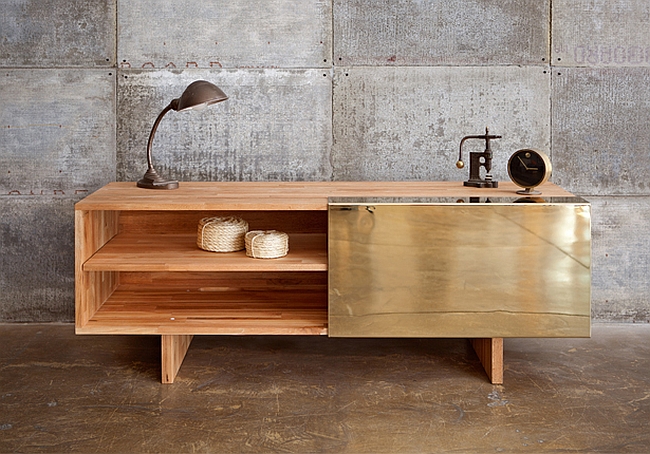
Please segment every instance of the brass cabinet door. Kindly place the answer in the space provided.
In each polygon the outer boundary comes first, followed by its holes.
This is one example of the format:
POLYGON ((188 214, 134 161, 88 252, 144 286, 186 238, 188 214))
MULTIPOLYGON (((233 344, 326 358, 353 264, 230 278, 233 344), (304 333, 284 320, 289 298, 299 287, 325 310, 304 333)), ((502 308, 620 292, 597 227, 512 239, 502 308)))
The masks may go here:
POLYGON ((568 198, 562 203, 406 203, 331 202, 329 206, 329 335, 336 337, 590 337, 591 232, 590 205, 580 198, 568 198))

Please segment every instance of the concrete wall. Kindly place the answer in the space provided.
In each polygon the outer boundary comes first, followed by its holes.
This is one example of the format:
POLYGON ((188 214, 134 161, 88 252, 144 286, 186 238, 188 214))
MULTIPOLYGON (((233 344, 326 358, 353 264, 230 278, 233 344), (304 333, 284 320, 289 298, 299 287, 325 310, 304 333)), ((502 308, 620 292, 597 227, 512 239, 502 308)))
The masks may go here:
POLYGON ((156 1, 10 0, 3 3, 0 19, 0 207, 0 321, 67 321, 73 319, 73 203, 111 180, 137 180, 145 171, 145 149, 149 130, 158 113, 194 79, 213 80, 231 99, 201 112, 169 113, 160 126, 154 146, 154 161, 161 174, 183 180, 465 180, 467 173, 454 167, 459 140, 465 135, 482 133, 486 126, 504 138, 494 142, 496 180, 507 180, 506 158, 519 147, 536 147, 548 152, 554 164, 553 181, 593 202, 593 313, 595 320, 645 322, 650 318, 650 222, 650 108, 650 4, 645 0, 544 0, 458 0, 444 1, 310 0, 156 1))

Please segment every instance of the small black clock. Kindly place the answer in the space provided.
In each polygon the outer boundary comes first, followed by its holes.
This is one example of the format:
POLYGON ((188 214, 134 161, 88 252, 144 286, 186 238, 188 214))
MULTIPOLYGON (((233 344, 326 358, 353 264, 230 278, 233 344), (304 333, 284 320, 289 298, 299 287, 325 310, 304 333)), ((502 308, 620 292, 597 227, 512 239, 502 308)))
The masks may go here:
POLYGON ((519 194, 541 194, 539 192, 532 189, 544 183, 551 177, 552 167, 551 162, 547 155, 540 151, 532 149, 522 149, 515 152, 509 159, 507 166, 509 176, 515 184, 525 189, 516 192, 519 194))

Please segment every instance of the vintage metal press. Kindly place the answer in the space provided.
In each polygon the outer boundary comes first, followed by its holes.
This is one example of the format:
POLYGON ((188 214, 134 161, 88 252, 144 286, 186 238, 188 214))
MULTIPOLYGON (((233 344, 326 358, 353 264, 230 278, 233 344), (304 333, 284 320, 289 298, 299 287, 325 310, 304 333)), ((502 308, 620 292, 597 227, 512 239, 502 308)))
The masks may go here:
POLYGON ((482 188, 498 188, 498 182, 492 179, 491 171, 492 163, 492 151, 490 147, 490 140, 500 138, 503 136, 495 135, 490 135, 487 126, 484 135, 472 135, 466 136, 460 141, 459 158, 456 165, 459 169, 464 168, 465 164, 462 159, 462 148, 465 141, 469 139, 481 139, 485 140, 485 152, 470 152, 470 171, 469 180, 464 182, 464 186, 468 186, 482 188), (480 171, 480 167, 484 167, 486 172, 485 179, 481 178, 480 171))

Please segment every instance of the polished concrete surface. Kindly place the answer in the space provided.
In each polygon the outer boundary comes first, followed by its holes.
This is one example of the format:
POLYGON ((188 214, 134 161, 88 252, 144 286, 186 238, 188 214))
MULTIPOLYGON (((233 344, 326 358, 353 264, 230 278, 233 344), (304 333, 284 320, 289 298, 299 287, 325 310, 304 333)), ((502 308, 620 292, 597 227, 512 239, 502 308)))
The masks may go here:
POLYGON ((154 336, 75 336, 72 325, 0 325, 0 452, 214 452, 219 453, 302 452, 391 453, 458 452, 608 452, 650 452, 650 325, 594 325, 592 339, 505 339, 505 385, 490 385, 467 341, 458 339, 368 340, 315 337, 196 337, 174 385, 160 384, 159 338, 154 336))

